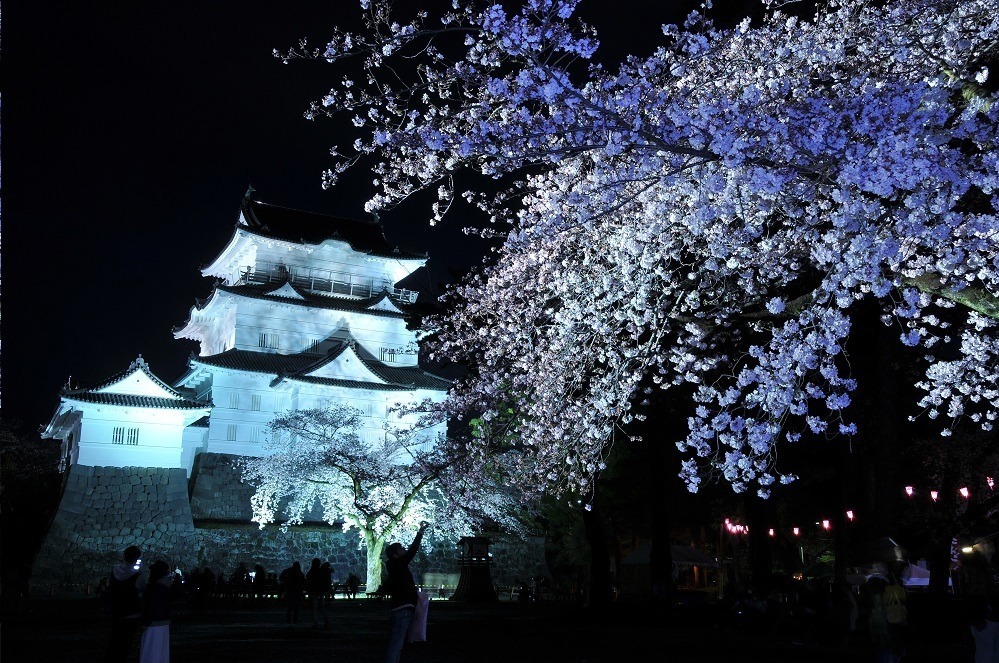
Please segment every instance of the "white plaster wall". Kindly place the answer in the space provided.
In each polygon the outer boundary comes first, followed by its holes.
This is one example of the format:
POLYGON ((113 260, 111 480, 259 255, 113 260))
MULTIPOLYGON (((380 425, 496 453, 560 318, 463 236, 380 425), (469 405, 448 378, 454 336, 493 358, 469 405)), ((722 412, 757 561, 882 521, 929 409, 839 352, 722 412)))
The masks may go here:
POLYGON ((334 240, 328 240, 318 247, 292 247, 287 245, 273 244, 268 245, 265 240, 256 240, 259 242, 255 256, 257 268, 265 270, 272 264, 283 264, 290 268, 296 268, 304 270, 326 270, 379 280, 384 280, 394 284, 419 267, 420 263, 387 260, 379 258, 371 258, 364 254, 353 251, 347 244, 334 240))
MULTIPOLYGON (((234 329, 234 347, 245 350, 279 352, 283 354, 292 354, 304 351, 313 341, 326 339, 337 331, 347 329, 367 349, 377 357, 381 347, 403 350, 412 347, 416 339, 415 332, 407 329, 404 319, 378 316, 360 313, 326 310, 291 304, 284 304, 240 298, 234 329), (277 334, 280 340, 279 349, 259 348, 260 333, 277 334)), ((397 366, 416 365, 418 357, 414 354, 397 355, 397 366)))
MULTIPOLYGON (((372 442, 384 439, 386 422, 392 427, 415 422, 415 417, 400 418, 388 412, 388 408, 403 403, 409 404, 431 398, 438 401, 444 398, 443 392, 428 391, 404 392, 334 387, 289 380, 281 381, 274 389, 270 385, 270 377, 246 372, 207 367, 214 372, 212 397, 214 405, 205 450, 217 453, 225 453, 246 456, 259 456, 266 452, 264 443, 268 426, 276 414, 292 409, 309 409, 335 403, 346 403, 362 411, 361 437, 372 442), (250 409, 253 395, 260 396, 260 411, 250 409), (228 440, 229 426, 235 426, 236 440, 228 440), (231 408, 233 394, 237 396, 237 408, 231 408), (255 431, 258 440, 252 439, 255 431)), ((442 425, 420 433, 429 443, 446 428, 442 425)))
POLYGON ((178 410, 157 410, 141 408, 124 408, 116 406, 92 406, 82 403, 79 408, 85 412, 80 430, 78 462, 84 465, 126 467, 152 467, 179 468, 183 467, 181 458, 183 430, 185 425, 185 417, 190 418, 190 413, 178 410), (126 429, 135 428, 139 429, 138 445, 112 443, 114 427, 122 427, 126 429))
POLYGON ((206 449, 208 440, 208 428, 204 427, 188 427, 183 430, 182 437, 181 466, 186 470, 190 478, 195 457, 200 453, 206 449))

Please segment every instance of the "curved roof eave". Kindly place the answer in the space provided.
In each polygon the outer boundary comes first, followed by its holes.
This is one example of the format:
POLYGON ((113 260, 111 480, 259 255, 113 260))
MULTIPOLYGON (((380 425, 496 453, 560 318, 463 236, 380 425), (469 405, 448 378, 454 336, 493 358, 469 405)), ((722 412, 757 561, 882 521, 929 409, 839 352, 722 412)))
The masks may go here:
POLYGON ((228 270, 224 267, 226 263, 238 254, 242 245, 249 241, 247 237, 249 233, 247 228, 237 222, 230 240, 211 262, 200 270, 202 275, 207 277, 212 276, 221 276, 227 274, 228 270))
POLYGON ((200 340, 200 338, 195 338, 190 335, 197 326, 193 321, 195 314, 199 312, 204 311, 214 304, 218 300, 220 287, 216 286, 206 300, 198 300, 189 310, 188 318, 183 325, 173 329, 174 339, 186 338, 192 340, 200 340))
POLYGON ((167 398, 109 393, 96 393, 84 392, 80 393, 63 395, 64 400, 73 402, 131 408, 174 410, 203 410, 210 411, 212 408, 211 404, 185 399, 176 400, 167 398))
MULTIPOLYGON (((381 309, 370 309, 372 305, 381 299, 381 293, 374 298, 362 299, 351 299, 321 295, 317 295, 292 287, 303 296, 302 300, 272 295, 267 292, 257 292, 251 289, 259 286, 244 285, 234 286, 220 285, 213 292, 213 298, 220 293, 233 297, 239 297, 250 300, 295 306, 313 307, 350 313, 358 313, 402 319, 407 319, 409 315, 401 309, 397 312, 381 309)), ((207 305, 198 310, 204 310, 207 305)))

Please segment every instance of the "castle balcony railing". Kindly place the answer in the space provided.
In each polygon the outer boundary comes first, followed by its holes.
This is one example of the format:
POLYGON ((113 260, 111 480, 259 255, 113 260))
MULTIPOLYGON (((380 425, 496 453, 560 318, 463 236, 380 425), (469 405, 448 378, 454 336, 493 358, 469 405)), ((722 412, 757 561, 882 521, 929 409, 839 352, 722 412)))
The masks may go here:
POLYGON ((288 281, 298 287, 321 294, 368 298, 386 290, 393 298, 413 304, 419 294, 415 291, 398 288, 391 282, 385 279, 378 279, 335 270, 290 266, 278 263, 259 262, 255 267, 244 269, 237 280, 237 284, 253 284, 258 285, 288 281))

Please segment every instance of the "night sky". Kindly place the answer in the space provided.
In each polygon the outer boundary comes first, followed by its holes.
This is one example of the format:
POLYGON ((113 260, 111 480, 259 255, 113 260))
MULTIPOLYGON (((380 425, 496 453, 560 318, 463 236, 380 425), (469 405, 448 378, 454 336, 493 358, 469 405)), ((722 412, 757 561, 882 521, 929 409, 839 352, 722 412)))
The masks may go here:
MULTIPOLYGON (((198 272, 222 249, 232 233, 242 196, 251 183, 263 202, 343 216, 364 218, 363 201, 373 192, 369 176, 360 171, 335 191, 323 191, 320 184, 330 145, 348 143, 341 134, 348 119, 309 122, 301 116, 310 101, 320 97, 341 73, 326 64, 303 62, 284 65, 271 54, 296 45, 301 38, 323 45, 330 26, 356 20, 356 2, 349 0, 241 0, 70 2, 47 0, 7 0, 2 7, 2 191, 2 357, 2 417, 34 426, 46 423, 58 401, 58 391, 70 375, 79 384, 95 383, 123 369, 141 353, 158 376, 170 382, 181 374, 196 343, 173 339, 171 329, 184 322, 195 299, 209 295, 212 283, 198 272)), ((424 198, 382 217, 389 241, 411 250, 428 252, 433 269, 422 287, 438 294, 451 269, 479 263, 486 246, 459 233, 462 213, 454 216, 440 229, 428 229, 429 201, 424 198)), ((629 50, 645 55, 660 35, 659 24, 679 21, 694 2, 583 0, 583 14, 594 21, 605 44, 597 56, 610 63, 629 50)), ((742 12, 746 2, 715 3, 723 14, 742 12)))

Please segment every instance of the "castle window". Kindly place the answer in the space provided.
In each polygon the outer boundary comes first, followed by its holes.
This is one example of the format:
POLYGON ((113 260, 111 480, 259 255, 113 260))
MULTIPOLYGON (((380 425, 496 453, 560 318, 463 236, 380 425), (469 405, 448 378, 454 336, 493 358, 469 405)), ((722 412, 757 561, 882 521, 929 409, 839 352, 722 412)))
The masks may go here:
POLYGON ((311 341, 307 349, 306 348, 306 353, 313 354, 321 354, 320 348, 321 340, 317 339, 311 341))
POLYGON ((253 426, 250 430, 250 441, 258 444, 261 440, 261 428, 257 426, 253 426))
POLYGON ((226 440, 229 441, 236 441, 237 425, 232 424, 227 425, 226 440))
POLYGON ((397 352, 394 348, 380 348, 380 361, 385 362, 396 362, 397 352))
POLYGON ((258 348, 278 349, 280 346, 278 334, 268 333, 260 333, 258 337, 258 348))
POLYGON ((253 394, 251 397, 251 405, 250 410, 257 411, 261 410, 261 396, 257 394, 253 394))
POLYGON ((229 399, 229 409, 239 409, 239 393, 231 393, 229 399))
POLYGON ((113 427, 112 444, 131 445, 137 445, 139 436, 139 428, 113 427))

